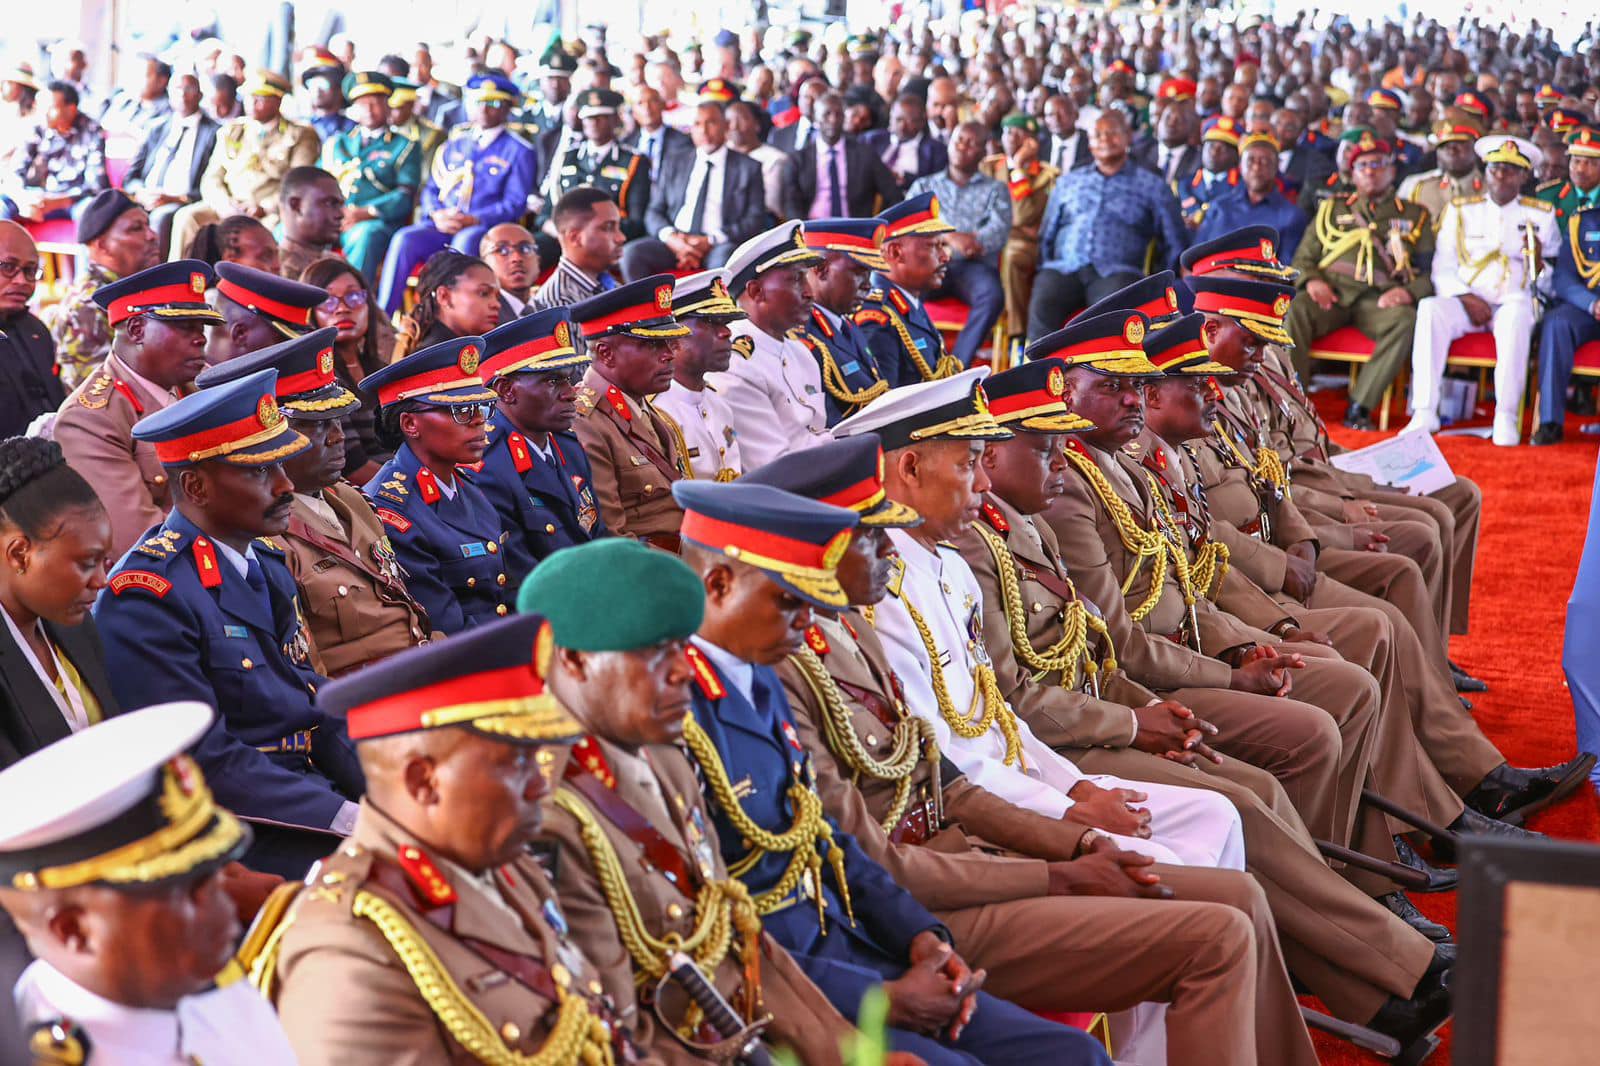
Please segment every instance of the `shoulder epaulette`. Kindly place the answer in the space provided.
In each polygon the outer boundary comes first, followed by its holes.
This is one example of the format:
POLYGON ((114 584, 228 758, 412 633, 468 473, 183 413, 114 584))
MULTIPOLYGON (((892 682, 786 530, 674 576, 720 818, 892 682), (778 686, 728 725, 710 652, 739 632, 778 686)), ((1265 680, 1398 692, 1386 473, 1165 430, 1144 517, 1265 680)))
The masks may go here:
POLYGON ((281 555, 284 550, 281 545, 275 542, 272 538, 265 536, 255 538, 254 543, 259 546, 281 555))
POLYGON ((752 358, 754 353, 754 339, 747 335, 742 335, 733 338, 731 342, 731 349, 747 360, 752 358))
POLYGON ((1546 213, 1552 213, 1555 209, 1555 205, 1546 201, 1541 200, 1531 196, 1523 196, 1518 199, 1522 205, 1536 209, 1546 213))
POLYGON ((82 385, 77 391, 76 395, 78 404, 86 409, 97 410, 106 407, 109 403, 112 392, 113 376, 103 363, 82 385))
POLYGON ((573 403, 579 415, 587 416, 594 410, 598 397, 597 391, 588 386, 581 386, 573 403))
POLYGON ((1487 199, 1484 195, 1478 194, 1476 195, 1463 195, 1454 197, 1451 202, 1452 206, 1460 207, 1484 201, 1487 199))
POLYGON ((505 131, 510 137, 526 148, 533 150, 534 146, 529 140, 520 133, 512 129, 508 126, 505 131))
POLYGON ((178 542, 182 535, 172 530, 163 530, 159 533, 146 539, 134 549, 140 553, 152 558, 164 559, 176 553, 179 547, 178 542))
POLYGON ((1543 193, 1548 190, 1555 188, 1561 183, 1562 179, 1556 178, 1543 182, 1536 186, 1536 193, 1543 193))
POLYGON ((892 559, 892 571, 887 584, 887 594, 896 598, 900 598, 905 572, 905 563, 903 558, 897 555, 892 559))

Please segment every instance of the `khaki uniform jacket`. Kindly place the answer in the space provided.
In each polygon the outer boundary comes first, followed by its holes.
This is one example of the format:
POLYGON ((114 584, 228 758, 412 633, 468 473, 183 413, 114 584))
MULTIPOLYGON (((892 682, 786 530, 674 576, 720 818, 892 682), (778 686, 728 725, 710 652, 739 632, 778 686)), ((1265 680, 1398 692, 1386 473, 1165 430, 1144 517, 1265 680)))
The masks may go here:
MULTIPOLYGON (((938 805, 931 806, 929 837, 922 845, 892 841, 881 824, 892 811, 894 783, 858 774, 829 746, 823 709, 816 691, 791 658, 778 668, 802 741, 813 756, 817 790, 829 815, 926 908, 944 912, 1048 895, 1048 873, 1043 861, 988 854, 986 840, 1006 839, 1019 852, 1065 860, 1071 858, 1085 829, 1079 823, 1048 818, 1015 806, 971 782, 947 759, 940 758, 938 805)), ((878 633, 859 613, 850 610, 836 620, 819 618, 806 641, 835 682, 857 738, 874 760, 885 761, 893 754, 893 731, 860 698, 865 692, 891 714, 907 715, 878 633)), ((933 798, 933 766, 927 747, 913 771, 909 813, 933 798)))
MULTIPOLYGON (((1131 709, 1159 698, 1118 669, 1099 677, 1100 697, 1079 688, 1064 687, 1060 672, 1034 677, 1018 660, 997 562, 985 538, 973 527, 954 540, 983 591, 985 646, 990 650, 997 679, 1010 705, 1040 739, 1054 748, 1126 748, 1136 736, 1136 724, 1131 709)), ((1074 592, 1053 533, 1042 523, 1021 514, 995 495, 987 496, 980 523, 1005 542, 1017 581, 1029 641, 1036 649, 1050 646, 1062 636, 1062 613, 1070 601, 1055 591, 1064 586, 1074 592)), ((1097 662, 1107 651, 1099 637, 1090 632, 1091 653, 1097 662)))
POLYGON ((1415 302, 1433 293, 1430 265, 1435 244, 1434 219, 1424 206, 1391 195, 1371 202, 1353 192, 1324 199, 1294 256, 1292 265, 1301 272, 1296 284, 1302 291, 1311 280, 1325 280, 1334 290, 1338 306, 1348 308, 1368 293, 1385 291, 1401 282, 1391 250, 1391 233, 1397 236, 1410 269, 1409 279, 1402 284, 1415 302), (1351 245, 1323 266, 1321 261, 1339 249, 1348 238, 1364 230, 1371 232, 1371 262, 1358 245, 1351 245))
POLYGON ((410 597, 385 530, 370 504, 354 486, 342 480, 320 494, 339 518, 340 528, 334 529, 296 495, 286 533, 274 539, 281 546, 300 593, 300 604, 311 637, 313 662, 318 672, 333 678, 437 637, 423 608, 410 597))
MULTIPOLYGON (((1137 560, 1123 545, 1106 505, 1085 477, 1072 466, 1065 494, 1040 516, 1054 534, 1079 593, 1102 610, 1117 658, 1129 674, 1160 693, 1188 687, 1227 688, 1232 674, 1228 665, 1163 636, 1178 630, 1185 620, 1182 594, 1169 566, 1157 606, 1137 625, 1129 613, 1146 598, 1151 577, 1144 565, 1126 594, 1122 591, 1137 560)), ((1109 479, 1118 498, 1128 505, 1136 522, 1146 529, 1154 528, 1154 506, 1141 468, 1127 454, 1101 455, 1101 462, 1123 472, 1128 485, 1119 485, 1119 478, 1109 479)))
POLYGON ((478 1063, 489 1056, 472 1053, 437 1011, 448 1004, 463 1021, 461 1032, 493 1056, 532 1055, 542 1048, 555 1018, 558 982, 599 1010, 599 977, 578 949, 552 926, 565 925, 552 889, 536 862, 529 857, 487 873, 482 884, 461 870, 442 866, 392 821, 364 800, 353 834, 338 851, 315 868, 285 916, 271 997, 302 1066, 434 1066, 445 1063, 478 1063), (424 945, 438 961, 436 970, 423 958, 402 959, 396 946, 424 945), (416 977, 424 972, 436 979, 425 994, 416 977), (383 909, 358 915, 376 899, 383 909), (488 1026, 475 1024, 471 1012, 481 1015, 488 1026))
POLYGON ((125 378, 109 357, 65 401, 53 424, 53 434, 68 463, 89 483, 106 508, 112 524, 112 558, 119 558, 139 541, 148 529, 163 522, 174 504, 168 474, 158 459, 153 444, 132 439, 133 424, 160 409, 160 400, 139 384, 125 378))
POLYGON ((1437 233, 1444 210, 1456 198, 1483 194, 1485 186, 1482 166, 1476 165, 1462 178, 1453 178, 1439 168, 1406 177, 1398 186, 1397 195, 1400 199, 1420 204, 1428 210, 1433 229, 1437 233))
POLYGON ((320 138, 311 126, 293 122, 281 117, 265 128, 249 117, 228 121, 218 134, 214 151, 200 182, 202 200, 222 217, 232 214, 232 202, 264 205, 270 219, 276 219, 278 189, 288 170, 298 166, 317 166, 320 154, 320 138))
POLYGON ((592 489, 609 532, 645 540, 658 536, 675 543, 683 512, 672 496, 671 484, 684 476, 671 429, 648 403, 626 397, 592 367, 587 370, 576 403, 579 416, 573 428, 592 466, 592 489), (641 429, 634 421, 642 417, 649 419, 650 430, 641 429))
MULTIPOLYGON (((651 1004, 656 981, 637 985, 635 964, 620 936, 575 815, 552 804, 541 836, 559 847, 555 884, 575 942, 580 943, 639 1046, 668 1063, 706 1062, 709 1057, 679 1040, 657 1016, 651 1004)), ((686 868, 720 880, 729 878, 694 772, 682 752, 672 747, 649 747, 632 766, 646 765, 655 778, 661 802, 656 802, 612 744, 590 741, 573 754, 574 762, 593 760, 595 746, 600 756, 588 777, 613 783, 615 796, 655 829, 677 853, 686 868)), ((794 1048, 808 1064, 841 1063, 838 1041, 849 1025, 776 942, 763 933, 760 937, 762 1010, 774 1019, 763 1040, 794 1048)), ((696 927, 695 888, 679 889, 648 857, 645 849, 568 784, 565 790, 588 810, 619 858, 630 892, 649 935, 659 939, 674 935, 687 940, 696 927)), ((712 977, 720 993, 737 1010, 742 1009, 745 983, 737 937, 712 977)))

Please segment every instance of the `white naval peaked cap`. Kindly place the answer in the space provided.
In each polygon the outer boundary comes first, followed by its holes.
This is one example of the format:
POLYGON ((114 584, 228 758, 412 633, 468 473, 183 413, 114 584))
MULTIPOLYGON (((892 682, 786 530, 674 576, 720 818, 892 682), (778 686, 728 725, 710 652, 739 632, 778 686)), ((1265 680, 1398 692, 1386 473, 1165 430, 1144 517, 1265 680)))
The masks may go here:
POLYGON ((1494 134, 1479 138, 1474 144, 1474 152, 1484 164, 1505 163, 1535 171, 1543 160, 1543 152, 1526 139, 1506 134, 1494 134))
POLYGON ((750 238, 733 251, 725 265, 727 287, 736 300, 749 282, 767 271, 784 266, 813 266, 822 262, 824 258, 807 244, 801 220, 790 220, 750 238))
POLYGON ((879 434, 886 453, 922 441, 940 438, 978 439, 1007 439, 1013 434, 997 423, 989 412, 981 383, 989 373, 988 367, 975 367, 946 378, 893 388, 832 428, 833 437, 840 439, 867 432, 879 434))

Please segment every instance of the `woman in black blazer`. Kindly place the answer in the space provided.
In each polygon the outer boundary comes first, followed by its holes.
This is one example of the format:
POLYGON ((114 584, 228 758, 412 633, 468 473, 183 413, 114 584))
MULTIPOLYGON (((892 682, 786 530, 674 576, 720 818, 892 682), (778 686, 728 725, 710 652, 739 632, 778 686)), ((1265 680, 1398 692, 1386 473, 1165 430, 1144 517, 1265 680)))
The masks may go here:
POLYGON ((101 644, 89 613, 100 590, 105 587, 110 564, 111 530, 105 509, 84 479, 67 465, 57 444, 39 439, 18 437, 0 441, 0 767, 8 766, 34 751, 121 711, 112 694, 101 644))

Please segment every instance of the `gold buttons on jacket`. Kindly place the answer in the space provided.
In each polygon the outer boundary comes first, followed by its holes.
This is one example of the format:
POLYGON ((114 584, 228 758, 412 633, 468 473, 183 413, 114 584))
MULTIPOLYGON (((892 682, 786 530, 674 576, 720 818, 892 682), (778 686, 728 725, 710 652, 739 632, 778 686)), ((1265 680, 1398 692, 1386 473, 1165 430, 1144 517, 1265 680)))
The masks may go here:
POLYGON ((496 607, 496 615, 504 616, 508 614, 508 608, 506 604, 501 604, 496 607))
POLYGON ((505 586, 507 582, 507 574, 502 573, 497 576, 497 584, 501 586, 505 586))
POLYGON ((499 549, 498 544, 494 542, 486 542, 486 550, 491 554, 497 553, 499 549))
POLYGON ((654 488, 653 484, 647 483, 644 487, 643 491, 646 496, 654 492, 654 488))
POLYGON ((466 584, 468 588, 476 588, 476 577, 468 577, 466 584))
POLYGON ((509 1043, 514 1043, 519 1041, 522 1034, 520 1028, 513 1022, 508 1021, 501 1026, 500 1033, 502 1039, 509 1043))
POLYGON ((1043 605, 1038 602, 1033 602, 1031 606, 1032 612, 1037 613, 1043 610, 1043 605))
POLYGON ((666 911, 668 918, 675 921, 680 919, 683 915, 683 908, 675 902, 668 904, 666 911))
POLYGON ((349 591, 347 586, 343 585, 339 585, 337 588, 337 594, 341 597, 346 597, 349 591))
POLYGON ((153 475, 152 481, 154 485, 161 486, 167 484, 168 480, 168 475, 164 473, 153 475))
POLYGON ((547 524, 544 531, 548 534, 553 534, 555 531, 555 526, 552 524, 547 524))
POLYGON ((253 660, 248 657, 246 657, 241 660, 241 667, 246 670, 251 670, 254 666, 253 660))

